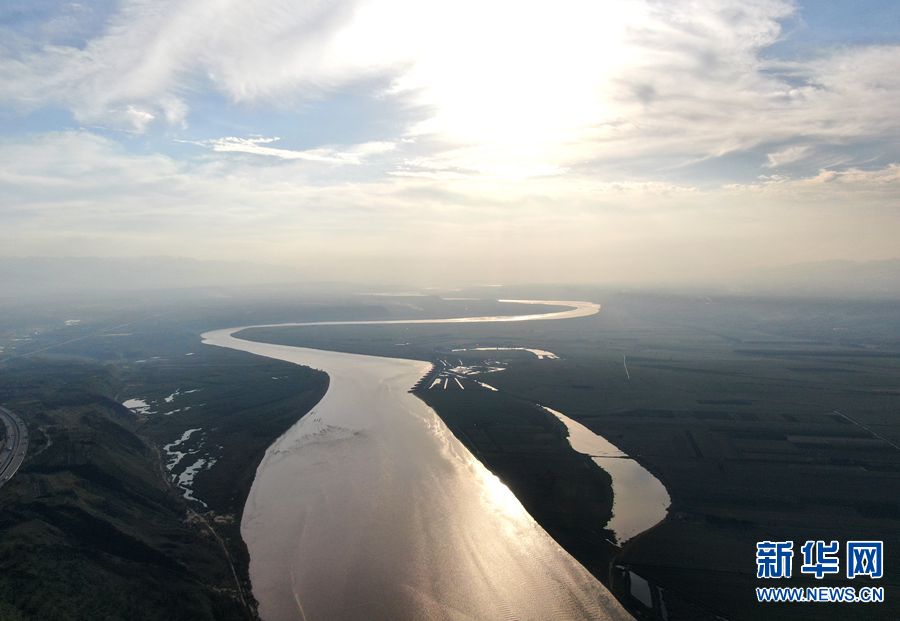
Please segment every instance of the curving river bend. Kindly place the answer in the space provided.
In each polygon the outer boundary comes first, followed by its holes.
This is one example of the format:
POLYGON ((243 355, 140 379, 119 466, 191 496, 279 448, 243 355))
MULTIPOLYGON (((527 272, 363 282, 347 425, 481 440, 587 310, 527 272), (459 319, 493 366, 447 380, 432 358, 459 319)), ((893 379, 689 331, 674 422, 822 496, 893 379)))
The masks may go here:
MULTIPOLYGON (((202 342, 324 370, 331 380, 322 400, 268 449, 259 467, 244 510, 241 532, 250 552, 250 575, 261 618, 267 621, 334 619, 438 619, 442 620, 545 619, 632 619, 612 595, 539 527, 504 484, 482 466, 453 435, 433 410, 408 391, 431 367, 429 362, 370 356, 248 341, 233 336, 242 329, 267 325, 223 329, 204 333, 202 342)), ((280 326, 373 324, 501 322, 574 318, 595 314, 601 307, 589 302, 526 301, 520 303, 568 306, 571 310, 543 314, 422 320, 354 321, 276 324, 280 326)))

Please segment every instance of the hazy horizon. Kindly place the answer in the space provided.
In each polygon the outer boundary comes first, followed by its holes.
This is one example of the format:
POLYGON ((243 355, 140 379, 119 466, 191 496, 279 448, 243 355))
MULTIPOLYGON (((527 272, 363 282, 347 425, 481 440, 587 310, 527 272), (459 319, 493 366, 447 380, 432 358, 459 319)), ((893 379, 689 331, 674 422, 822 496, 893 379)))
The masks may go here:
POLYGON ((350 278, 346 272, 334 272, 334 279, 305 271, 303 266, 281 266, 245 261, 217 261, 157 256, 128 258, 71 257, 0 257, 0 300, 39 298, 48 300, 111 294, 115 296, 145 293, 194 290, 201 296, 208 290, 244 295, 356 295, 365 294, 453 296, 458 291, 487 298, 516 297, 534 289, 572 291, 571 295, 586 295, 590 291, 626 290, 693 295, 719 295, 871 299, 900 299, 900 258, 866 262, 838 261, 795 264, 774 268, 738 271, 716 278, 698 278, 688 273, 680 278, 633 280, 576 279, 565 273, 543 280, 525 272, 512 279, 467 279, 457 274, 430 273, 423 278, 411 278, 387 271, 374 278, 350 278))

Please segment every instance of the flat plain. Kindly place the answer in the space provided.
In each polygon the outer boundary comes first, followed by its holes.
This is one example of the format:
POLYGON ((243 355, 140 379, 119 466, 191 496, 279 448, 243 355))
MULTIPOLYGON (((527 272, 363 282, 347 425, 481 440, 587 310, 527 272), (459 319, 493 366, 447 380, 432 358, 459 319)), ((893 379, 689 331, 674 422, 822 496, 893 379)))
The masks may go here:
MULTIPOLYGON (((900 519, 900 304, 889 301, 852 301, 536 288, 503 292, 503 297, 590 300, 603 304, 602 313, 590 318, 517 324, 353 326, 259 329, 241 334, 244 338, 357 353, 420 359, 475 371, 445 382, 424 381, 417 391, 479 459, 505 481, 548 532, 616 593, 639 619, 732 619, 894 619, 899 613, 900 519), (755 579, 755 542, 764 539, 884 539, 886 575, 881 581, 855 580, 854 586, 885 586, 886 603, 878 605, 758 605, 753 587, 773 585, 755 579), (607 475, 566 443, 564 426, 536 405, 547 405, 583 423, 632 456, 664 483, 673 501, 666 521, 621 546, 605 527, 612 503, 607 475), (519 350, 469 350, 521 346, 554 353, 554 359, 519 350)), ((0 492, 3 509, 0 591, 9 619, 66 618, 51 607, 121 605, 150 584, 166 595, 168 580, 176 576, 190 595, 179 613, 162 597, 144 604, 136 618, 226 618, 246 589, 246 556, 238 535, 240 509, 263 449, 313 405, 328 384, 322 373, 202 346, 197 335, 210 328, 285 321, 458 316, 518 312, 488 299, 443 300, 436 296, 395 297, 349 296, 317 299, 249 294, 227 298, 207 296, 174 304, 158 297, 121 304, 71 306, 82 322, 65 326, 66 317, 24 311, 3 316, 2 403, 23 415, 33 433, 30 454, 15 480, 0 492), (150 547, 146 557, 128 558, 132 546, 100 547, 71 516, 76 509, 150 547), (47 569, 63 553, 70 559, 70 576, 47 581, 47 569), (99 597, 82 598, 75 584, 100 582, 99 597), (136 590, 119 581, 97 578, 124 573, 136 590), (185 499, 185 485, 201 503, 185 499)), ((455 297, 487 298, 488 291, 454 293, 455 297)), ((777 586, 814 584, 796 577, 777 586)), ((839 578, 816 584, 849 585, 839 578)))

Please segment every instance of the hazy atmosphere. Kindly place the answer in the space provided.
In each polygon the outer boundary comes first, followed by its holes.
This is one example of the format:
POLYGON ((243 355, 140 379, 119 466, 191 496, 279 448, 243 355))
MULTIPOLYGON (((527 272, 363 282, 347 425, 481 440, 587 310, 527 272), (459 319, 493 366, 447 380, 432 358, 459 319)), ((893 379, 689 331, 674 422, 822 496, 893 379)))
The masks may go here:
POLYGON ((900 611, 900 0, 0 0, 0 621, 899 621, 900 611))
POLYGON ((412 280, 426 284, 505 281, 644 282, 720 279, 755 268, 844 259, 863 261, 896 258, 900 187, 900 38, 897 3, 742 1, 492 3, 369 0, 330 2, 136 1, 82 3, 10 0, 0 7, 0 257, 169 257, 245 261, 286 267, 312 279, 412 280))

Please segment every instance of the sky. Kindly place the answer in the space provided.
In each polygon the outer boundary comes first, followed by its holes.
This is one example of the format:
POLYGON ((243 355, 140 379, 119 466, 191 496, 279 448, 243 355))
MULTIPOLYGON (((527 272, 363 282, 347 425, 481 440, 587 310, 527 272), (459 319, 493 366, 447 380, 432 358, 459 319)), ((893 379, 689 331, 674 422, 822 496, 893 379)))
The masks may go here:
POLYGON ((313 279, 448 282, 675 282, 714 278, 763 267, 838 259, 877 260, 900 256, 900 2, 886 1, 682 0, 429 1, 425 0, 101 0, 85 3, 50 0, 5 0, 0 7, 0 256, 186 257, 291 266, 313 279))

